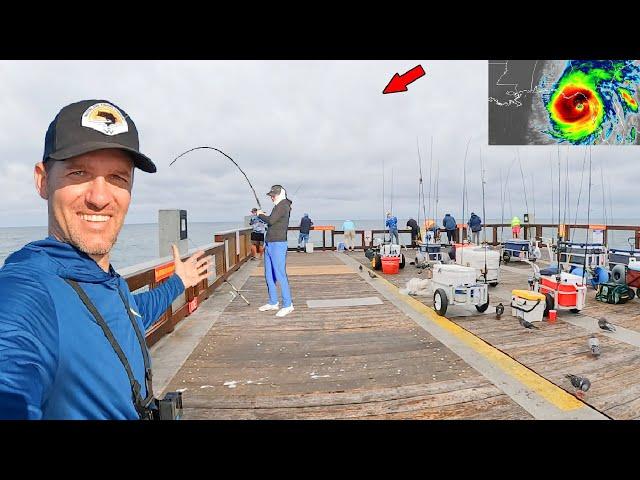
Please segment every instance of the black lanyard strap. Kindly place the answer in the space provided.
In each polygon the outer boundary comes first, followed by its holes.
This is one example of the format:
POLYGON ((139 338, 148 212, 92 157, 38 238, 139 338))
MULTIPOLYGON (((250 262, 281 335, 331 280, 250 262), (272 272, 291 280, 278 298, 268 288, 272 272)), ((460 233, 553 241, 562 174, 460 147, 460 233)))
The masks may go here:
POLYGON ((147 416, 147 408, 153 399, 152 389, 150 387, 150 372, 148 354, 145 341, 128 307, 128 303, 124 299, 122 294, 118 288, 120 295, 127 309, 128 315, 132 323, 142 350, 145 367, 145 382, 147 386, 147 398, 142 399, 140 392, 141 386, 134 376, 127 358, 104 319, 79 284, 73 280, 69 279, 64 279, 76 292, 86 307, 94 317, 124 367, 128 377, 131 387, 134 406, 141 419, 147 416))

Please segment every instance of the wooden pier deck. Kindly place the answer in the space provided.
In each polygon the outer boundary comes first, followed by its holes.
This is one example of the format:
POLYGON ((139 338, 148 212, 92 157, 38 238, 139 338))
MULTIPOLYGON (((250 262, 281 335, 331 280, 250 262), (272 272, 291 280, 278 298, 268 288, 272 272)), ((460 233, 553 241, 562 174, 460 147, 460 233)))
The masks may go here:
MULTIPOLYGON (((512 263, 502 268, 500 285, 490 289, 491 307, 483 314, 460 307, 450 307, 446 318, 437 316, 430 307, 431 297, 408 297, 397 292, 410 278, 420 276, 411 264, 397 275, 379 275, 372 279, 367 274, 368 262, 361 251, 352 253, 318 252, 312 254, 298 253, 288 254, 288 268, 295 312, 281 319, 272 312, 258 312, 257 307, 267 302, 266 287, 259 262, 247 262, 234 276, 244 271, 242 283, 235 282, 251 305, 236 297, 222 308, 212 297, 151 351, 167 351, 181 338, 181 330, 209 318, 217 308, 215 321, 163 385, 163 391, 182 389, 186 419, 519 419, 552 418, 625 419, 640 418, 640 371, 636 368, 640 355, 640 317, 637 299, 626 305, 608 305, 596 302, 591 289, 586 310, 579 314, 561 311, 556 324, 537 323, 539 330, 525 330, 507 311, 498 321, 493 306, 499 302, 508 307, 512 288, 527 288, 528 265, 512 263), (379 298, 379 305, 309 307, 306 301, 370 299, 379 298), (592 387, 580 400, 565 376, 568 372, 590 378, 592 387), (597 330, 603 353, 598 360, 590 356, 586 339, 597 330), (599 331, 596 321, 602 315, 621 328, 611 334, 599 331)), ((220 300, 229 293, 220 291, 213 294, 220 300)))

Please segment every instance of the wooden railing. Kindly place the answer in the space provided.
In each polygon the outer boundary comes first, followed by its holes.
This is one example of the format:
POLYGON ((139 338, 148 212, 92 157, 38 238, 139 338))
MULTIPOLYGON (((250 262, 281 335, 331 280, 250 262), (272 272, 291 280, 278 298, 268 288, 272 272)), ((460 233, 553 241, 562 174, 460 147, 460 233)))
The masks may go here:
MULTIPOLYGON (((210 296, 217 287, 221 284, 250 257, 250 241, 251 227, 215 233, 213 243, 192 249, 180 258, 184 260, 199 250, 204 250, 206 255, 214 255, 215 269, 208 278, 196 285, 186 289, 184 293, 180 295, 160 318, 146 333, 147 344, 151 346, 165 335, 173 331, 176 325, 183 319, 197 309, 200 304, 210 296)), ((128 283, 129 289, 133 292, 144 288, 153 289, 165 281, 167 276, 164 272, 170 271, 173 263, 173 256, 169 256, 122 269, 120 273, 128 283)))
MULTIPOLYGON (((522 238, 529 239, 536 239, 541 240, 543 235, 543 228, 554 228, 557 233, 558 224, 545 223, 537 224, 525 224, 521 224, 522 232, 522 238)), ((337 250, 337 245, 336 238, 344 234, 344 231, 338 230, 322 230, 322 246, 314 246, 314 250, 337 250), (326 235, 328 231, 331 235, 326 235)), ((635 248, 640 250, 640 226, 634 225, 607 225, 603 233, 603 242, 607 245, 607 231, 611 230, 626 231, 633 232, 635 248)), ((484 224, 483 228, 489 229, 491 233, 487 232, 488 243, 495 246, 500 245, 498 238, 498 229, 505 229, 505 233, 511 238, 511 228, 510 224, 490 223, 492 224, 484 224)), ((356 236, 360 238, 360 244, 355 247, 357 249, 365 249, 373 246, 373 238, 377 235, 388 234, 388 230, 380 229, 370 230, 372 235, 372 239, 368 244, 365 240, 365 232, 369 230, 356 230, 356 236)), ((563 238, 567 239, 571 239, 572 230, 577 229, 588 229, 590 225, 584 224, 564 224, 565 229, 563 238)), ((454 237, 454 241, 459 241, 460 229, 464 238, 468 237, 467 226, 455 231, 454 237)), ((299 227, 295 226, 289 226, 288 231, 299 231, 299 227)), ((399 229, 398 233, 411 233, 411 229, 399 229)), ((440 227, 439 231, 441 235, 446 235, 446 230, 440 227)), ((295 250, 295 247, 289 247, 289 250, 295 250)), ((415 244, 410 245, 415 247, 415 244)))

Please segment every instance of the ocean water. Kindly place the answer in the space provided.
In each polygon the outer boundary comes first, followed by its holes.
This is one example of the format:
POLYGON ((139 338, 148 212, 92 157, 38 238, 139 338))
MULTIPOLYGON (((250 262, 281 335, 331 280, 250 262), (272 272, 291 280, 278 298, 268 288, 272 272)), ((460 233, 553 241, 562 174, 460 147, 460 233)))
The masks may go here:
MULTIPOLYGON (((111 262, 115 269, 119 269, 158 258, 158 224, 125 224, 112 251, 111 262)), ((13 252, 30 242, 47 237, 47 229, 44 225, 36 227, 0 227, 0 265, 4 264, 5 259, 13 252)), ((214 233, 244 227, 244 219, 237 222, 190 222, 188 226, 189 248, 205 245, 213 242, 214 233)), ((608 231, 608 246, 612 248, 629 249, 628 237, 633 237, 633 231, 608 231)), ((385 228, 382 219, 378 220, 354 220, 357 229, 371 230, 385 228)), ((337 231, 341 229, 343 220, 314 220, 314 225, 333 225, 337 231)), ((322 231, 311 231, 309 240, 318 246, 322 246, 322 231)), ((572 231, 572 241, 585 242, 586 231, 577 229, 572 231)), ((639 219, 621 219, 609 223, 620 225, 640 225, 639 219)), ((291 248, 297 245, 297 232, 288 232, 288 243, 291 248)), ((498 228, 498 240, 503 233, 505 239, 511 238, 510 228, 506 227, 502 232, 498 228)), ((400 233, 401 243, 410 244, 410 233, 400 233)), ((556 235, 553 228, 543 228, 543 236, 552 237, 556 235)), ((399 229, 405 228, 407 219, 399 219, 399 229)), ((299 226, 299 219, 291 219, 290 226, 299 226)), ((331 233, 326 231, 327 246, 331 244, 331 233)), ((492 241, 492 229, 487 229, 487 240, 492 241)), ((550 219, 538 218, 539 223, 550 223, 550 219)), ((486 223, 499 223, 500 220, 489 219, 486 223)), ((336 238, 336 243, 342 240, 340 236, 336 238)), ((586 220, 579 220, 578 223, 586 223, 586 220)), ((357 235, 356 244, 360 240, 357 235)))

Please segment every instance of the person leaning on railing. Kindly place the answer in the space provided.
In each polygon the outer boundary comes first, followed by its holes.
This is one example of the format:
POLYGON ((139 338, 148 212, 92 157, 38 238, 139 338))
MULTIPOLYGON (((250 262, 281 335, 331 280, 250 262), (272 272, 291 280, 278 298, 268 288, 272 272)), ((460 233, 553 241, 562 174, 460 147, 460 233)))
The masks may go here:
POLYGON ((138 131, 131 118, 117 106, 105 100, 86 100, 65 106, 52 121, 46 134, 43 160, 35 165, 34 174, 37 192, 48 204, 48 237, 28 244, 8 257, 0 274, 0 419, 159 419, 157 404, 153 397, 150 360, 143 331, 154 324, 184 289, 206 279, 212 257, 201 258, 201 250, 182 263, 174 244, 175 274, 154 290, 133 295, 126 282, 110 265, 110 252, 122 227, 130 203, 135 167, 150 173, 157 171, 153 162, 139 151, 138 131))

